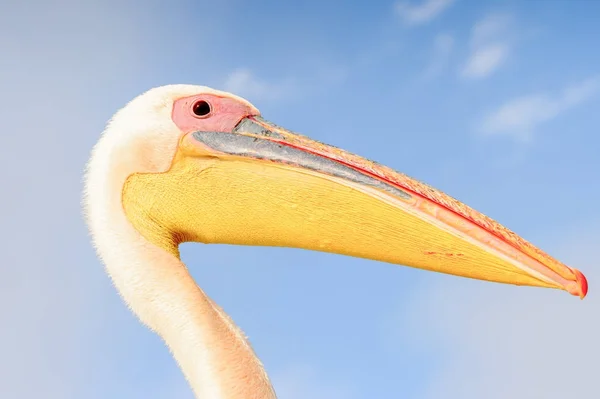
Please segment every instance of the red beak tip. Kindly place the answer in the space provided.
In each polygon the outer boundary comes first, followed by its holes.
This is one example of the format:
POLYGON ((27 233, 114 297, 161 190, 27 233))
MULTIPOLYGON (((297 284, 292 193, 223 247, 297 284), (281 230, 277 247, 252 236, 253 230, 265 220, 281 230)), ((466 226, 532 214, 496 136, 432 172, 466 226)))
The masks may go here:
POLYGON ((570 292, 574 295, 578 295, 582 300, 587 294, 588 290, 588 283, 586 278, 579 270, 572 268, 574 269, 571 269, 575 275, 575 283, 574 292, 570 292))

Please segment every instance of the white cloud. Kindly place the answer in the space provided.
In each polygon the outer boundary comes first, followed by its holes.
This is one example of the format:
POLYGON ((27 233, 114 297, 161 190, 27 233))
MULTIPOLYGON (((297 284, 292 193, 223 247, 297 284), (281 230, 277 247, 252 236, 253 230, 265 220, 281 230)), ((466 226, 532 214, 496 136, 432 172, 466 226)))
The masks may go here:
POLYGON ((287 94, 288 96, 293 91, 295 86, 291 80, 275 83, 259 78, 249 68, 238 68, 228 75, 225 81, 224 86, 225 90, 250 99, 261 100, 276 100, 280 99, 287 94))
POLYGON ((420 25, 431 21, 441 14, 444 11, 455 1, 453 0, 425 0, 417 5, 404 1, 397 2, 395 5, 395 11, 403 20, 407 25, 420 25))
POLYGON ((310 75, 292 76, 277 80, 265 79, 258 76, 249 68, 238 68, 232 71, 226 78, 223 85, 224 90, 231 92, 246 98, 252 102, 259 101, 276 101, 287 100, 299 97, 308 93, 314 93, 342 82, 348 77, 348 70, 342 67, 329 65, 315 61, 315 66, 311 71, 310 75))
POLYGON ((470 56, 464 68, 462 73, 464 77, 473 78, 484 78, 492 74, 495 70, 499 68, 509 55, 509 46, 505 43, 497 43, 485 46, 473 52, 470 56))
POLYGON ((485 117, 483 123, 482 132, 487 135, 507 135, 519 140, 530 140, 535 131, 540 125, 553 119, 572 108, 590 99, 600 91, 600 76, 596 76, 566 87, 561 94, 552 95, 539 93, 522 96, 511 100, 502 105, 496 110, 485 117))
POLYGON ((430 64, 425 70, 424 77, 429 79, 437 76, 442 73, 447 66, 454 47, 455 41, 452 35, 448 34, 438 34, 434 40, 433 53, 433 57, 430 64))
POLYGON ((466 62, 461 71, 461 76, 471 79, 480 79, 488 77, 498 70, 505 62, 508 58, 512 49, 512 41, 510 27, 513 20, 508 15, 502 14, 491 14, 475 24, 472 29, 470 40, 470 52, 466 62))
POLYGON ((470 40, 470 44, 472 47, 476 47, 484 45, 490 41, 495 40, 507 34, 507 30, 511 26, 513 19, 509 14, 493 13, 476 22, 472 29, 470 40))
POLYGON ((582 301, 561 291, 483 283, 479 281, 457 280, 452 277, 441 277, 432 285, 418 290, 419 297, 408 306, 401 326, 404 333, 408 327, 413 335, 415 345, 432 346, 443 353, 443 360, 434 366, 438 371, 431 380, 426 382, 427 390, 423 398, 498 399, 511 398, 518 399, 533 398, 556 399, 568 397, 596 397, 600 389, 597 371, 600 366, 600 346, 597 341, 600 334, 600 320, 597 316, 597 310, 600 306, 600 298, 594 290, 594 283, 600 276, 597 259, 591 248, 595 248, 600 240, 600 222, 572 232, 559 229, 552 237, 546 237, 545 246, 552 249, 552 253, 583 271, 590 284, 590 294, 582 301))

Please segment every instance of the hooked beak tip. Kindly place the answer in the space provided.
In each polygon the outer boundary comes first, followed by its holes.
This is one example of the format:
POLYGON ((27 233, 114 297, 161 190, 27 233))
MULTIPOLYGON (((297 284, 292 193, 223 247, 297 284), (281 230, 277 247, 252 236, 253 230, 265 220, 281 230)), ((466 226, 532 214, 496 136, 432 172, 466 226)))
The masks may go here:
POLYGON ((588 283, 586 277, 577 269, 572 268, 572 270, 575 275, 575 280, 573 284, 569 290, 571 294, 579 296, 583 300, 587 294, 588 288, 588 283))

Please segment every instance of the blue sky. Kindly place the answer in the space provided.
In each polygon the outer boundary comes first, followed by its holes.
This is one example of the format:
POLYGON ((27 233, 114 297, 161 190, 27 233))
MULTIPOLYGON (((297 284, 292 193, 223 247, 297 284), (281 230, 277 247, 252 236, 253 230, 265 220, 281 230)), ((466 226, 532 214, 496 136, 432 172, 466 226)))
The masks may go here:
POLYGON ((600 389, 596 374, 600 357, 598 305, 594 282, 600 272, 596 250, 600 237, 599 185, 600 55, 598 50, 600 3, 582 0, 534 2, 449 0, 356 2, 196 1, 88 1, 44 2, 32 0, 0 6, 0 121, 0 176, 8 188, 0 198, 4 248, 0 253, 3 275, 0 285, 0 354, 0 397, 15 398, 192 398, 189 388, 160 340, 136 321, 119 299, 90 246, 79 206, 83 166, 107 119, 127 101, 151 87, 171 83, 203 84, 245 96, 275 123, 381 162, 441 189, 494 218, 562 260, 586 272, 591 292, 583 302, 557 291, 495 285, 345 257, 299 250, 184 244, 181 254, 197 281, 242 326, 265 365, 282 399, 432 398, 553 398, 582 395, 592 396, 600 389))

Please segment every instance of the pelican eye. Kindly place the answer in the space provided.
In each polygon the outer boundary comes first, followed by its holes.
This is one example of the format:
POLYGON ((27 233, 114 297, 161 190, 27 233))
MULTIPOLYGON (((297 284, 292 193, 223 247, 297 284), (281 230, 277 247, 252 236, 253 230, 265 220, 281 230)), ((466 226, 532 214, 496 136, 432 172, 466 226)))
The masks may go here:
POLYGON ((200 117, 205 117, 209 115, 211 111, 211 107, 209 103, 208 102, 203 100, 198 100, 200 101, 195 102, 192 108, 192 112, 197 116, 200 117))

